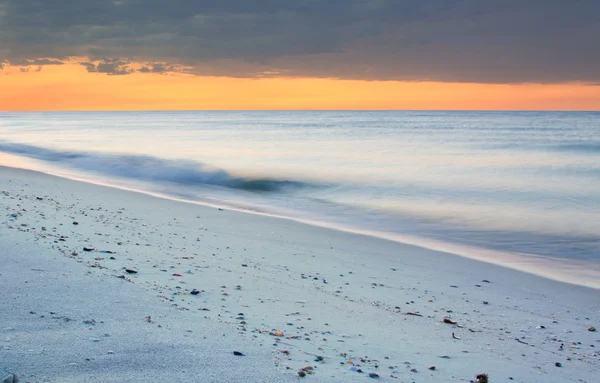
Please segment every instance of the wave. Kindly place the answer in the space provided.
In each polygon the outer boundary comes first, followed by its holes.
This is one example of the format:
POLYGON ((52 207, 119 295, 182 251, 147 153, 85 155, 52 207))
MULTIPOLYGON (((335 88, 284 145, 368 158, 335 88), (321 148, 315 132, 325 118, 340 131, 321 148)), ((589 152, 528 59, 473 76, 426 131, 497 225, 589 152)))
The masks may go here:
POLYGON ((185 185, 209 185, 256 192, 278 192, 287 189, 314 186, 307 182, 292 180, 265 178, 250 178, 235 176, 225 170, 212 167, 200 162, 188 160, 172 160, 143 155, 128 155, 108 153, 89 153, 77 151, 64 151, 23 144, 7 142, 0 142, 0 152, 56 163, 80 170, 89 171, 106 175, 148 181, 155 181, 170 182, 185 185))
POLYGON ((551 148, 560 151, 586 152, 589 153, 600 153, 600 142, 591 142, 589 143, 584 143, 562 144, 556 145, 551 148))

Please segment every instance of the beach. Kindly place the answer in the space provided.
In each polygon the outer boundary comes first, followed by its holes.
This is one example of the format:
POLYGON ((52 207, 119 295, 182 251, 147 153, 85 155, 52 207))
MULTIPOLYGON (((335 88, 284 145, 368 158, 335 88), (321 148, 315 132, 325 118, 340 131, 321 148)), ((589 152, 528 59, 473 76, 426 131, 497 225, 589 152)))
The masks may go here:
POLYGON ((0 167, 0 251, 3 260, 0 269, 0 366, 26 382, 143 382, 176 381, 221 382, 282 382, 302 380, 320 382, 360 382, 372 380, 403 382, 474 382, 477 374, 488 374, 491 382, 597 382, 600 363, 600 290, 563 283, 489 263, 373 237, 314 226, 280 218, 184 202, 52 176, 28 170, 0 167))

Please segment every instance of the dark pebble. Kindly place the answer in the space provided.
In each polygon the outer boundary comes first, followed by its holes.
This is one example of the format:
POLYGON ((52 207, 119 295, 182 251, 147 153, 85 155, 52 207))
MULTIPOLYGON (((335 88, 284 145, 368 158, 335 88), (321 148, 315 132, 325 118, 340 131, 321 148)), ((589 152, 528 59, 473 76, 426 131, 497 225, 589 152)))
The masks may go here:
POLYGON ((306 372, 302 371, 299 371, 298 374, 300 377, 304 377, 306 376, 306 372))
POLYGON ((243 264, 240 266, 244 267, 248 267, 248 265, 247 264, 243 264))
POLYGON ((374 379, 378 379, 379 377, 379 375, 375 373, 369 373, 369 377, 374 379))
POLYGON ((189 293, 192 295, 197 295, 201 292, 199 291, 195 289, 194 289, 189 293))
POLYGON ((555 365, 557 367, 562 367, 562 364, 560 362, 556 362, 555 365))
POLYGON ((429 370, 433 370, 432 371, 436 370, 436 367, 435 366, 431 366, 430 368, 429 366, 429 370))
POLYGON ((233 351, 233 354, 237 356, 246 356, 241 352, 237 351, 233 351))
POLYGON ((83 247, 83 251, 88 252, 94 251, 94 250, 93 248, 83 247))
POLYGON ((126 272, 130 274, 137 274, 138 272, 136 270, 130 269, 125 269, 126 272))

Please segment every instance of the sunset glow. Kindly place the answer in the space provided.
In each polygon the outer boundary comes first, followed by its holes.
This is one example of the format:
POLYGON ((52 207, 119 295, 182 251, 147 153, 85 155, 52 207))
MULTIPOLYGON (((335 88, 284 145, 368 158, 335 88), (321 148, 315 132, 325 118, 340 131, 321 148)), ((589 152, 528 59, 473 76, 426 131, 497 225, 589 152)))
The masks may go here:
POLYGON ((40 71, 21 72, 19 68, 9 68, 0 73, 0 109, 7 111, 32 110, 160 110, 313 109, 396 109, 432 110, 441 109, 467 110, 600 110, 600 87, 578 83, 556 84, 486 84, 431 82, 368 81, 309 78, 287 78, 283 77, 256 79, 189 75, 185 74, 158 74, 136 73, 125 76, 111 76, 100 73, 88 73, 82 65, 74 64, 46 66, 40 71))

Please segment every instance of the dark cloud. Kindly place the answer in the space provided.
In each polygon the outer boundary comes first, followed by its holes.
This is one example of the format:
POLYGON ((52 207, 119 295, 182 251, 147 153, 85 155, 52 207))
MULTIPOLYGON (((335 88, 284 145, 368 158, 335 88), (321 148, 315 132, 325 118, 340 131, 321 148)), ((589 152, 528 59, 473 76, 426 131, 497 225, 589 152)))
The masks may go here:
POLYGON ((60 60, 52 59, 15 59, 13 60, 9 60, 10 64, 10 65, 17 66, 24 66, 35 65, 39 66, 50 65, 64 65, 64 62, 60 60))
POLYGON ((427 80, 493 82, 551 82, 574 81, 598 82, 600 78, 600 2, 593 0, 405 0, 265 0, 261 1, 233 0, 0 0, 0 58, 15 62, 43 57, 61 60, 71 56, 85 56, 94 61, 85 66, 89 71, 111 74, 126 74, 134 71, 125 64, 127 60, 150 63, 137 70, 143 73, 165 73, 183 65, 196 74, 254 77, 285 75, 380 80, 427 80), (97 61, 107 57, 117 60, 112 62, 97 61))
POLYGON ((152 73, 163 74, 175 71, 178 69, 174 66, 163 63, 154 63, 154 64, 143 66, 142 68, 138 69, 138 72, 143 73, 152 73))
POLYGON ((64 65, 64 62, 59 60, 45 59, 37 59, 33 60, 30 60, 29 65, 37 65, 41 66, 46 65, 64 65))
POLYGON ((80 64, 85 67, 88 72, 102 73, 110 75, 126 75, 135 72, 135 69, 129 67, 130 62, 124 60, 116 59, 104 59, 97 63, 91 62, 84 62, 80 64))

